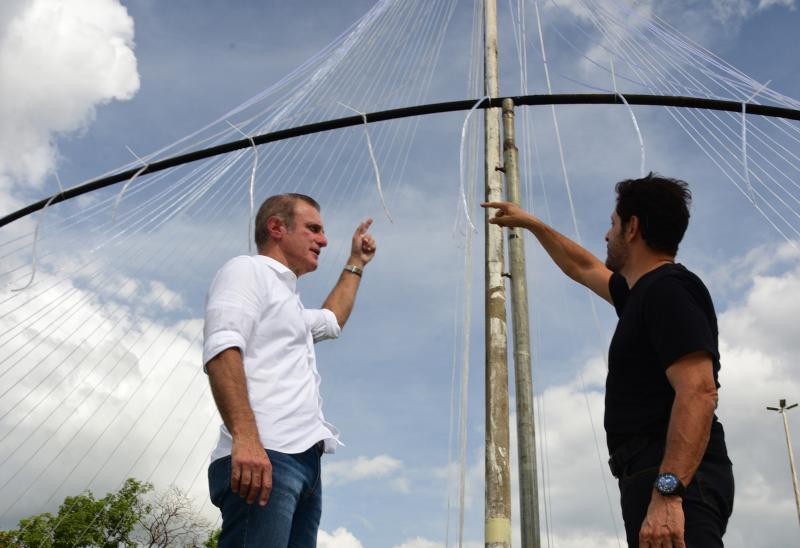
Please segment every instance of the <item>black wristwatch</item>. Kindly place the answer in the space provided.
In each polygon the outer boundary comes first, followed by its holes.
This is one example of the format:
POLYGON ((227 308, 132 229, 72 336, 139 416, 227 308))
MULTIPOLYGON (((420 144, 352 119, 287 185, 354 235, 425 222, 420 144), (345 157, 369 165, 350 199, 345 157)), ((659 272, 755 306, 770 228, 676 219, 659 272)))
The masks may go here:
POLYGON ((675 474, 667 472, 658 475, 654 484, 654 488, 663 496, 677 496, 684 497, 686 490, 686 488, 675 474))

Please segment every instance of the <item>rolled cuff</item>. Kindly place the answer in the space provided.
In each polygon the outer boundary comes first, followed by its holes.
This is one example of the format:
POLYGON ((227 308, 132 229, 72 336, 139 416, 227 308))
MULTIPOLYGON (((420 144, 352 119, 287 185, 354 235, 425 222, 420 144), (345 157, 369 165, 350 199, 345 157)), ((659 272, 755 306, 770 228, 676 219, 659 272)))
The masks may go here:
POLYGON ((230 330, 225 331, 218 331, 211 334, 205 338, 203 348, 203 372, 208 373, 207 368, 208 362, 226 349, 233 348, 239 348, 244 353, 246 342, 244 338, 240 333, 230 330))
POLYGON ((311 332, 315 343, 328 339, 335 339, 340 335, 341 329, 335 315, 331 310, 323 308, 324 309, 305 309, 303 312, 305 321, 307 326, 311 332))

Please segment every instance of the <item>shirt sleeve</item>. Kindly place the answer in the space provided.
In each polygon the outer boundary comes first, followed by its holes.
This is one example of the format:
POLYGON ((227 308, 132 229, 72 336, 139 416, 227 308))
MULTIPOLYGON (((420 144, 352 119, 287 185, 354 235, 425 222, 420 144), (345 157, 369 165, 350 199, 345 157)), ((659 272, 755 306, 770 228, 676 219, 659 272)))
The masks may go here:
POLYGON ((324 309, 303 309, 303 316, 307 327, 311 332, 315 343, 328 339, 333 339, 338 338, 341 329, 334 313, 330 310, 324 309))
POLYGON ((666 277, 653 284, 648 290, 643 309, 648 334, 655 350, 660 365, 666 369, 681 358, 693 352, 706 351, 715 359, 719 358, 712 328, 709 319, 695 297, 679 280, 666 277))
POLYGON ((609 292, 618 317, 621 317, 630 291, 628 287, 627 282, 621 274, 614 272, 609 279, 609 292))
POLYGON ((207 373, 207 365, 210 360, 228 348, 239 348, 244 355, 247 349, 247 342, 258 318, 263 295, 260 290, 254 264, 249 257, 244 256, 233 259, 224 265, 216 275, 209 290, 206 301, 203 353, 203 369, 207 373))

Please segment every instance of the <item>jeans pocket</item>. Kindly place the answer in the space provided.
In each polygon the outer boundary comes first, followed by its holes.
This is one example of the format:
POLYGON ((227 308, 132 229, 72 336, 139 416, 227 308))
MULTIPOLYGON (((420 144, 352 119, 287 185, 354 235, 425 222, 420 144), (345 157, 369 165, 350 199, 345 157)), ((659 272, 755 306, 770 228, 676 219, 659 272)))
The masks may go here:
POLYGON ((231 456, 227 456, 216 460, 211 463, 208 470, 209 484, 209 491, 211 502, 216 506, 221 508, 222 502, 227 491, 230 487, 231 456))

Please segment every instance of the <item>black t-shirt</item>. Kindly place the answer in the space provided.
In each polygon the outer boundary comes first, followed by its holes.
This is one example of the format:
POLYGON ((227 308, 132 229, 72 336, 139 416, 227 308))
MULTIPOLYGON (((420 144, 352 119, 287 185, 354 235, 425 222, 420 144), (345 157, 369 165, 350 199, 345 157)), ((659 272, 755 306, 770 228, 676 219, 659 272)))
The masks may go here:
MULTIPOLYGON (((719 355, 717 319, 710 294, 700 279, 681 264, 666 264, 647 273, 639 279, 632 289, 628 288, 626 280, 618 273, 614 273, 609 282, 610 293, 619 319, 609 350, 609 369, 606 384, 605 409, 605 425, 609 453, 630 439, 641 437, 657 440, 665 439, 675 393, 666 376, 666 369, 680 358, 693 352, 704 351, 712 356, 714 381, 718 388, 719 355)), ((727 461, 723 429, 714 415, 706 458, 727 461)))

